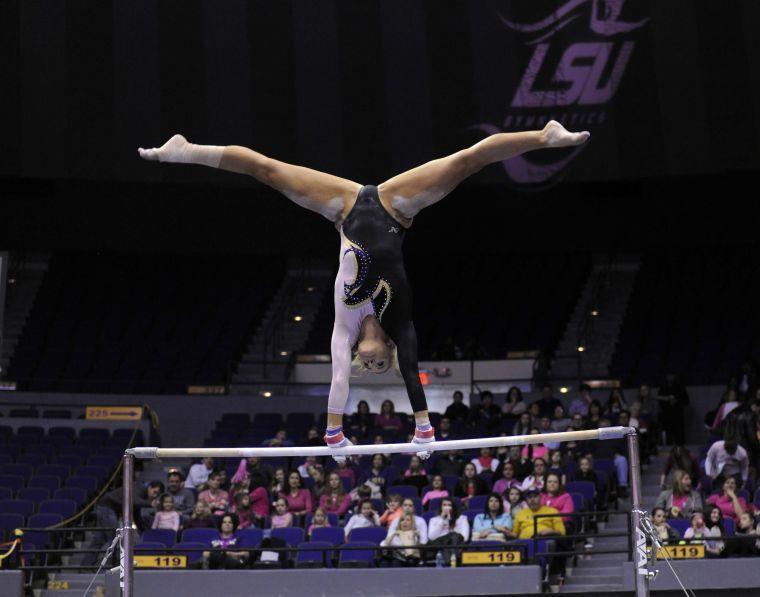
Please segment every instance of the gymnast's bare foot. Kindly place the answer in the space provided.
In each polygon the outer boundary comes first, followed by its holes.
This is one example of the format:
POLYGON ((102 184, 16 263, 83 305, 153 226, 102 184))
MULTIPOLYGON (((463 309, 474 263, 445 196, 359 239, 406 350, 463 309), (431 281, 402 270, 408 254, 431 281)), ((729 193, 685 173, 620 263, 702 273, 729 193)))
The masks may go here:
POLYGON ((554 120, 550 120, 545 126, 542 132, 546 148, 556 148, 580 145, 590 138, 590 132, 585 131, 574 133, 568 131, 558 122, 554 120))

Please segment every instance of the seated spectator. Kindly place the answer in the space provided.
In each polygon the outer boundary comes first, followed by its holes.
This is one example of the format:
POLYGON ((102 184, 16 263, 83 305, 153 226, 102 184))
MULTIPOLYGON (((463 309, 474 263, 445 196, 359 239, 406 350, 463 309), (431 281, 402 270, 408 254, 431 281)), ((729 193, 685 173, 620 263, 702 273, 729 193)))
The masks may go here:
POLYGON ((380 527, 380 519, 378 515, 374 510, 371 500, 366 500, 361 502, 358 509, 359 513, 352 515, 344 529, 347 541, 351 531, 356 528, 376 527, 380 527))
POLYGON ((742 403, 737 392, 733 389, 728 389, 722 395, 719 407, 711 425, 711 429, 715 434, 719 434, 723 423, 732 411, 741 407, 742 403))
POLYGON ((422 461, 418 456, 414 455, 410 458, 410 464, 403 476, 403 484, 414 486, 420 491, 429 483, 427 472, 422 463, 422 461))
POLYGON ((501 477, 497 480, 495 482, 493 486, 493 491, 503 496, 507 490, 513 487, 521 487, 521 483, 515 476, 515 467, 511 461, 507 460, 501 466, 501 477))
POLYGON ((548 472, 556 473, 560 478, 563 485, 565 485, 567 481, 564 471, 565 459, 562 453, 559 449, 554 449, 549 452, 547 465, 548 467, 548 472))
POLYGON ((619 388, 611 388, 607 401, 604 408, 604 415, 614 420, 617 415, 621 412, 628 409, 628 405, 624 398, 623 391, 619 388))
POLYGON ((236 494, 233 505, 230 509, 230 512, 235 513, 239 521, 238 528, 243 529, 251 527, 259 527, 263 526, 263 518, 257 515, 256 511, 252 507, 250 493, 243 491, 236 494))
POLYGON ((320 432, 316 427, 311 427, 307 432, 306 441, 306 445, 309 446, 319 447, 324 445, 323 435, 320 432))
POLYGON ((310 540, 314 529, 319 528, 326 528, 331 526, 328 515, 327 515, 326 511, 321 508, 317 508, 314 513, 311 524, 307 530, 307 534, 310 540))
POLYGON ((564 406, 558 405, 554 410, 550 423, 551 432, 564 432, 571 423, 571 419, 567 415, 564 406))
POLYGON ((271 516, 271 528, 285 528, 293 526, 294 518, 292 514, 288 510, 288 506, 286 501, 284 498, 280 498, 275 501, 274 505, 276 513, 271 516))
MULTIPOLYGON (((696 511, 691 514, 691 525, 684 533, 683 538, 695 540, 708 538, 721 537, 721 531, 718 525, 714 525, 709 528, 705 523, 703 515, 701 511, 696 511)), ((707 556, 715 557, 720 556, 723 550, 723 541, 709 541, 694 541, 694 543, 704 543, 707 556)), ((718 513, 720 509, 715 509, 718 513)))
POLYGON ((388 496, 386 504, 386 510, 380 518, 380 524, 383 526, 388 526, 399 517, 403 512, 401 507, 402 501, 402 496, 398 494, 392 494, 388 496))
POLYGON ((316 501, 319 502, 326 489, 324 468, 320 465, 317 464, 309 468, 309 476, 313 479, 312 493, 316 501))
POLYGON ((349 487, 352 488, 356 485, 356 474, 349 459, 347 459, 336 463, 336 467, 334 471, 341 479, 345 478, 349 479, 349 487))
MULTIPOLYGON (((438 516, 431 518, 428 529, 428 541, 427 546, 433 548, 428 551, 429 558, 435 555, 436 548, 446 548, 464 544, 469 540, 470 532, 470 526, 467 516, 459 514, 454 500, 445 497, 441 502, 438 516)), ((443 556, 445 564, 451 562, 451 558, 455 551, 451 549, 443 549, 443 556)))
POLYGON ((203 457, 200 463, 193 464, 190 468, 189 472, 184 484, 185 488, 195 489, 199 492, 205 489, 205 484, 209 476, 214 469, 214 459, 210 457, 203 457))
POLYGON ((688 473, 694 486, 698 486, 698 482, 701 474, 699 461, 685 446, 673 446, 665 462, 660 478, 660 485, 663 490, 667 489, 666 480, 671 471, 677 470, 681 470, 688 473))
POLYGON ((238 527, 238 520, 236 515, 228 513, 222 516, 219 522, 219 538, 211 541, 211 545, 214 551, 204 551, 202 555, 204 568, 219 569, 232 569, 244 567, 248 562, 250 555, 248 551, 238 551, 233 549, 237 544, 237 539, 234 534, 238 527))
POLYGON ((705 469, 706 475, 714 480, 720 477, 734 476, 740 477, 742 481, 746 483, 749 473, 749 461, 747 453, 745 449, 732 440, 716 441, 709 449, 706 456, 705 465, 705 469))
POLYGON ((154 529, 170 529, 178 532, 180 526, 180 516, 176 509, 173 498, 170 494, 166 493, 160 497, 160 509, 155 514, 151 528, 154 529))
MULTIPOLYGON (((522 456, 522 450, 521 446, 510 446, 508 449, 507 456, 505 462, 509 462, 513 465, 515 472, 515 478, 521 481, 531 473, 533 466, 533 462, 522 456)), ((498 467, 494 474, 497 479, 501 476, 501 472, 498 467)))
POLYGON ((422 501, 423 506, 426 506, 432 499, 449 497, 449 491, 445 488, 443 478, 441 475, 435 474, 432 479, 431 489, 425 492, 422 501))
MULTIPOLYGON (((544 459, 548 456, 549 448, 544 444, 527 444, 522 449, 521 453, 523 457, 534 461, 538 458, 544 459)), ((540 434, 539 428, 534 427, 530 429, 529 435, 535 435, 540 434)))
POLYGON ((184 519, 188 518, 191 514, 195 503, 195 495, 191 490, 183 486, 184 481, 184 477, 179 469, 171 469, 168 471, 166 493, 170 494, 174 501, 175 508, 184 519))
POLYGON ((319 506, 329 513, 337 514, 339 516, 346 514, 351 503, 350 496, 344 491, 344 487, 340 476, 334 471, 329 474, 327 487, 320 500, 319 506))
POLYGON ((301 478, 305 479, 310 477, 309 470, 312 467, 318 464, 316 456, 306 456, 304 463, 297 467, 297 471, 301 478))
POLYGON ((389 532, 395 530, 398 525, 401 518, 406 514, 412 516, 414 520, 415 527, 418 531, 420 544, 426 544, 428 540, 427 524, 423 517, 415 515, 415 505, 413 500, 409 498, 405 498, 402 502, 401 506, 402 514, 389 524, 389 532))
POLYGON ((563 406, 561 401, 553 396, 553 387, 551 383, 546 382, 542 385, 541 394, 541 398, 532 404, 538 404, 539 408, 537 416, 540 417, 551 417, 554 411, 557 406, 563 406))
MULTIPOLYGON (((705 525, 710 531, 711 536, 721 536, 725 534, 722 514, 720 509, 718 506, 712 505, 706 510, 707 514, 705 525)), ((713 548, 717 548, 722 552, 725 548, 723 541, 710 542, 713 548)))
POLYGON ((506 513, 510 514, 513 520, 513 522, 517 513, 523 509, 528 507, 526 502, 524 501, 522 492, 519 487, 511 487, 506 494, 506 501, 504 507, 506 513))
POLYGON ((477 514, 473 521, 472 540, 485 540, 505 542, 509 539, 514 538, 512 531, 513 520, 509 514, 504 512, 504 507, 502 499, 500 495, 492 492, 489 496, 483 513, 477 514))
POLYGON ((740 515, 736 529, 736 536, 740 538, 730 546, 730 555, 735 556, 752 556, 760 553, 760 525, 756 526, 752 516, 748 512, 744 512, 740 515))
POLYGON ((250 478, 251 485, 249 494, 251 507, 254 519, 258 525, 263 526, 264 519, 269 516, 270 508, 270 501, 268 492, 265 483, 264 477, 255 471, 250 478))
POLYGON ((601 403, 593 399, 589 405, 588 413, 585 419, 584 424, 585 429, 595 429, 599 428, 601 420, 603 416, 603 409, 601 403))
POLYGON ((521 490, 525 493, 529 490, 533 490, 540 491, 544 487, 546 475, 546 463, 544 459, 539 457, 534 459, 533 464, 533 472, 525 478, 521 486, 521 490))
POLYGON ((381 546, 406 546, 408 549, 397 549, 393 550, 391 556, 394 563, 404 566, 415 566, 419 564, 421 557, 420 550, 413 547, 423 543, 420 539, 420 531, 415 525, 415 517, 408 513, 404 513, 398 520, 398 525, 393 528, 389 528, 387 537, 381 542, 381 546))
POLYGON ((254 475, 262 477, 264 486, 269 486, 272 474, 270 468, 262 463, 260 457, 249 457, 241 460, 235 474, 232 478, 232 483, 239 483, 245 479, 249 479, 254 475))
POLYGON ((598 490, 598 485, 599 481, 596 473, 593 469, 591 459, 585 456, 578 459, 578 468, 573 474, 573 481, 587 481, 594 484, 594 498, 597 509, 602 510, 604 509, 604 504, 602 502, 603 497, 598 490))
POLYGON ((375 417, 370 412, 369 404, 364 400, 360 400, 357 405, 357 411, 349 417, 349 427, 350 433, 356 435, 361 438, 367 437, 374 426, 375 422, 375 417))
POLYGON ((557 516, 540 517, 535 520, 537 535, 541 537, 556 536, 564 536, 567 532, 558 511, 553 507, 541 505, 541 493, 535 489, 528 489, 524 494, 528 507, 521 510, 515 515, 512 530, 514 535, 520 539, 531 539, 534 535, 534 519, 535 515, 557 514, 557 516))
POLYGON ((198 499, 202 499, 207 502, 216 516, 220 516, 227 511, 229 504, 229 493, 221 488, 221 476, 218 471, 214 471, 209 477, 207 481, 208 488, 198 495, 198 499))
POLYGON ((439 440, 449 440, 454 438, 451 431, 451 420, 444 416, 440 420, 437 431, 436 429, 439 440))
POLYGON ((265 447, 291 447, 294 445, 293 442, 287 439, 287 431, 284 429, 278 429, 274 437, 270 438, 264 440, 261 445, 265 447))
POLYGON ((404 426, 403 422, 399 416, 395 412, 395 407, 392 401, 386 399, 382 404, 380 414, 376 415, 374 423, 375 427, 385 430, 394 430, 398 432, 402 431, 404 426))
POLYGON ((200 528, 216 528, 217 526, 216 521, 208 504, 204 499, 199 499, 194 506, 193 513, 189 520, 183 525, 183 529, 200 528))
POLYGON ((463 474, 460 480, 455 487, 454 496, 461 498, 461 503, 466 504, 473 495, 486 495, 488 492, 488 488, 484 480, 477 476, 475 465, 471 463, 467 463, 464 468, 463 474))
POLYGON ((301 487, 301 477, 297 471, 291 471, 288 476, 288 490, 280 494, 279 497, 285 499, 288 506, 288 511, 295 516, 303 516, 312 512, 313 506, 312 495, 310 491, 301 487))
POLYGON ((451 450, 442 452, 436 466, 437 472, 444 476, 448 475, 453 476, 461 476, 463 472, 466 463, 465 463, 462 450, 451 450))
POLYGON ((502 407, 502 415, 506 418, 511 418, 513 419, 518 417, 527 410, 527 406, 523 400, 522 391, 516 386, 512 386, 507 392, 505 404, 502 407))
POLYGON ((652 524, 659 537, 661 544, 666 545, 671 542, 680 539, 680 535, 677 530, 673 529, 666 521, 666 513, 664 509, 660 507, 655 507, 652 512, 652 524))
MULTIPOLYGON (((541 493, 541 505, 554 508, 561 514, 569 514, 574 512, 574 504, 571 495, 566 491, 559 475, 555 473, 549 473, 546 477, 546 481, 541 493)), ((572 521, 571 516, 563 516, 562 520, 566 527, 570 525, 572 521)))
POLYGON ((722 488, 719 493, 712 494, 707 500, 707 504, 711 505, 715 505, 719 507, 724 518, 730 518, 737 522, 743 513, 749 511, 749 507, 744 498, 736 495, 737 487, 737 483, 735 477, 728 477, 723 480, 722 488))
POLYGON ((483 426, 487 431, 491 431, 497 427, 501 421, 501 411, 498 406, 493 403, 493 394, 489 391, 480 392, 480 402, 470 411, 470 424, 474 426, 483 426))
POLYGON ((671 488, 660 493, 655 506, 665 509, 667 518, 679 518, 690 519, 692 514, 696 511, 701 511, 703 507, 702 498, 700 494, 692 488, 692 483, 690 475, 686 472, 682 470, 676 470, 673 474, 673 480, 671 488))
POLYGON ((360 483, 369 487, 371 492, 371 499, 381 499, 384 491, 388 484, 387 462, 385 458, 382 454, 373 454, 371 462, 371 467, 367 474, 360 479, 360 483))
POLYGON ((569 416, 574 418, 576 415, 583 419, 588 415, 589 408, 592 401, 592 388, 587 384, 582 384, 579 389, 579 396, 571 401, 568 411, 569 416))
MULTIPOLYGON (((555 432, 552 426, 552 421, 550 417, 541 417, 538 430, 539 434, 550 434, 555 432)), ((560 442, 550 442, 548 441, 543 444, 548 450, 557 450, 560 446, 560 442)), ((542 457, 548 456, 548 452, 546 455, 542 455, 542 457)))
POLYGON ((485 471, 495 471, 499 463, 499 462, 493 455, 493 448, 484 447, 479 449, 479 456, 470 461, 475 465, 477 475, 485 471))
MULTIPOLYGON (((152 524, 156 511, 161 510, 160 497, 165 491, 163 483, 157 480, 152 480, 143 489, 135 492, 134 501, 134 510, 139 513, 136 522, 141 529, 149 528, 152 524)), ((123 488, 117 488, 104 494, 95 507, 96 518, 98 526, 105 527, 115 527, 119 524, 117 519, 123 515, 123 488)), ((100 536, 102 532, 96 532, 96 539, 105 542, 105 537, 100 536)))
POLYGON ((277 499, 280 494, 284 492, 287 485, 285 476, 286 474, 284 467, 277 467, 275 470, 270 483, 269 490, 270 497, 273 501, 277 499))
POLYGON ((528 435, 532 427, 532 418, 530 412, 522 412, 512 429, 512 435, 515 436, 528 435))
POLYGON ((460 421, 465 422, 469 420, 470 410, 468 406, 464 404, 463 399, 464 397, 461 391, 458 390, 453 393, 453 403, 449 405, 444 413, 444 417, 448 418, 451 422, 460 421))

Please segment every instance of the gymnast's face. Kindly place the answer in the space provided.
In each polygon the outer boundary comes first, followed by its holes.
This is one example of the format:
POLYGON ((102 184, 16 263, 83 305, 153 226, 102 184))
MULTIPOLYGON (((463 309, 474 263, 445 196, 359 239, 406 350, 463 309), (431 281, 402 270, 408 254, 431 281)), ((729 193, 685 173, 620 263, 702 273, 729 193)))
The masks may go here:
POLYGON ((365 368, 370 372, 379 374, 384 373, 390 368, 391 362, 391 350, 389 344, 375 339, 363 339, 359 341, 357 348, 359 357, 365 368))

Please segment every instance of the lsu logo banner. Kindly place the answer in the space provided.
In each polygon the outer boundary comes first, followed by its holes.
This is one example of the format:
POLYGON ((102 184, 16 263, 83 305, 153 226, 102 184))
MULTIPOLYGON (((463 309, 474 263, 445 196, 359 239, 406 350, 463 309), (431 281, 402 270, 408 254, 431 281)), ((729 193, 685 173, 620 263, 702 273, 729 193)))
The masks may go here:
MULTIPOLYGON (((572 130, 594 130, 606 124, 608 105, 614 98, 636 48, 635 32, 648 22, 648 16, 625 20, 623 14, 625 0, 567 0, 536 20, 520 20, 513 16, 497 15, 507 31, 517 35, 521 47, 527 51, 527 60, 521 68, 521 75, 508 106, 508 110, 501 123, 481 123, 470 127, 488 134, 542 128, 548 120, 556 119, 572 130)), ((566 168, 586 145, 552 154, 549 161, 539 161, 530 154, 503 161, 503 168, 511 181, 526 189, 546 187, 558 182, 566 168)), ((535 3, 513 3, 508 6, 516 12, 531 10, 535 12, 535 3)))

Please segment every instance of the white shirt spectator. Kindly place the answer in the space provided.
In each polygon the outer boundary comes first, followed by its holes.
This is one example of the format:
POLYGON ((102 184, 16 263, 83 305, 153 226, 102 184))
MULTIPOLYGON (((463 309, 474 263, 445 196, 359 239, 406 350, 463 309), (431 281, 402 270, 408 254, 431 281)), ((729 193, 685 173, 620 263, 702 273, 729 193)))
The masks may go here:
POLYGON ((717 441, 709 449, 706 456, 705 467, 705 471, 708 476, 714 479, 722 473, 727 476, 732 476, 736 474, 740 474, 743 481, 748 480, 748 475, 749 459, 746 451, 742 446, 737 445, 735 454, 731 455, 725 450, 725 441, 717 441))
POLYGON ((451 532, 459 533, 463 537, 465 541, 469 541, 470 531, 469 521, 466 515, 460 515, 451 529, 450 519, 439 516, 431 518, 428 530, 428 539, 434 540, 451 532))
POLYGON ((347 540, 351 531, 356 528, 379 527, 380 523, 379 517, 377 513, 373 511, 373 516, 372 520, 361 514, 354 514, 349 520, 344 529, 347 540))
MULTIPOLYGON (((428 528, 425 520, 421 517, 415 515, 415 527, 419 532, 420 540, 420 544, 426 544, 428 541, 428 528)), ((392 521, 389 527, 389 535, 397 529, 400 517, 392 521)))
POLYGON ((499 462, 498 458, 494 458, 491 460, 490 467, 487 469, 484 467, 479 458, 474 458, 470 461, 476 468, 476 473, 479 474, 486 470, 490 470, 494 472, 498 466, 499 462))
POLYGON ((201 485, 206 483, 210 474, 214 469, 207 469, 204 463, 198 463, 191 466, 187 477, 185 481, 184 487, 194 489, 201 485))

